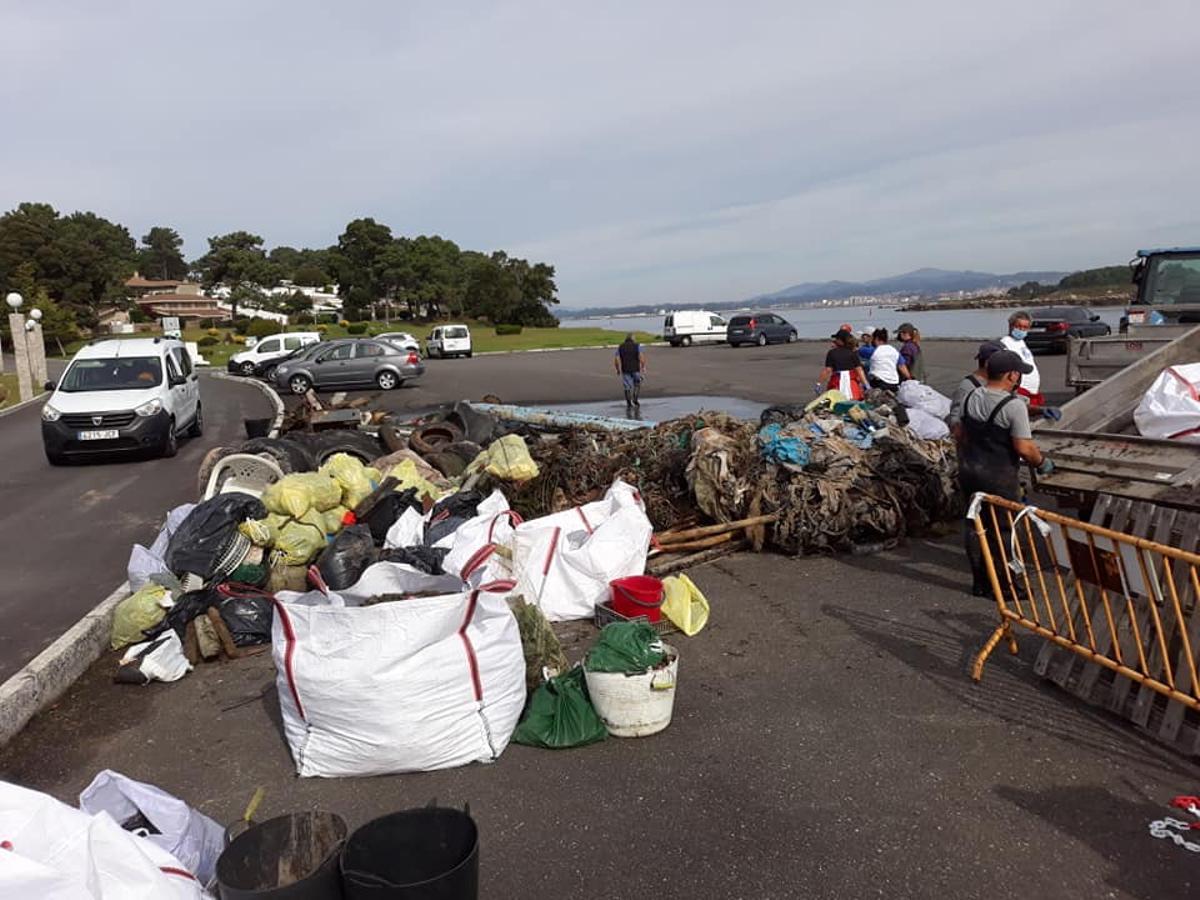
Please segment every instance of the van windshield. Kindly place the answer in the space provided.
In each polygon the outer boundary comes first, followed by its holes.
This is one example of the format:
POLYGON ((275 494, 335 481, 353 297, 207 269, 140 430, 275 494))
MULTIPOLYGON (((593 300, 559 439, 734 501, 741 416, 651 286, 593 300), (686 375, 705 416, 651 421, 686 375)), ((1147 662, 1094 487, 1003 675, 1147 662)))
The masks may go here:
POLYGON ((445 328, 443 338, 454 339, 460 339, 469 337, 469 333, 467 328, 463 326, 445 328))
POLYGON ((125 357, 121 358, 106 358, 78 359, 69 368, 59 384, 59 390, 66 392, 83 392, 113 390, 133 390, 154 388, 162 383, 163 377, 161 361, 155 357, 125 357))
POLYGON ((1146 276, 1145 305, 1200 304, 1200 257, 1164 257, 1153 258, 1146 276))

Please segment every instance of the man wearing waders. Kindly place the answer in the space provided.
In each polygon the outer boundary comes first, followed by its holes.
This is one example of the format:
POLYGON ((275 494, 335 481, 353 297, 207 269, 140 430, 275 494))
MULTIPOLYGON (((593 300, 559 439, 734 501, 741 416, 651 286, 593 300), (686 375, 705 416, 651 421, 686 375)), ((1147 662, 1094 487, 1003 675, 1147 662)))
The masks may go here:
MULTIPOLYGON (((1033 441, 1026 404, 1016 394, 1022 374, 1028 374, 1033 369, 1011 350, 1002 350, 991 353, 986 362, 986 384, 971 391, 963 403, 961 424, 959 482, 967 504, 976 492, 988 493, 1020 503, 1019 465, 1023 459, 1036 468, 1038 474, 1049 475, 1054 471, 1053 463, 1044 455, 1033 441)), ((991 596, 991 587, 973 522, 966 521, 965 544, 973 575, 972 593, 977 596, 991 596)), ((993 563, 1004 584, 999 543, 989 542, 993 563)), ((1000 535, 1007 555, 1008 531, 1002 526, 1000 535)), ((998 515, 997 522, 1006 522, 1006 516, 998 515)), ((989 516, 983 523, 990 528, 992 523, 989 516)))
POLYGON ((640 411, 640 387, 646 371, 645 357, 640 344, 636 342, 633 334, 628 334, 625 340, 618 348, 614 357, 614 367, 622 379, 627 410, 627 415, 632 415, 635 410, 640 411))

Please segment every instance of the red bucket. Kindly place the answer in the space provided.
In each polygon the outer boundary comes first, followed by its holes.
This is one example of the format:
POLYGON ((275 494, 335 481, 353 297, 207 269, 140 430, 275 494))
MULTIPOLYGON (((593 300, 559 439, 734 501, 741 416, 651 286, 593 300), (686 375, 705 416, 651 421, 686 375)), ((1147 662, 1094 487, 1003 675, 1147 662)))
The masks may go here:
POLYGON ((614 580, 610 584, 612 598, 610 606, 613 610, 623 616, 630 618, 645 616, 650 623, 661 621, 661 607, 664 597, 663 582, 657 578, 642 575, 626 577, 614 580))

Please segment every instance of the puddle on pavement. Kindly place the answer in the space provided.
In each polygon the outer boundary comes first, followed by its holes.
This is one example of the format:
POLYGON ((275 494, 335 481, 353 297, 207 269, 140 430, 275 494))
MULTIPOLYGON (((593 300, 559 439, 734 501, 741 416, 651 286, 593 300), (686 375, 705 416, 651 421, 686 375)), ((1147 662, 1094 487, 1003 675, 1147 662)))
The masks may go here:
MULTIPOLYGON (((723 412, 738 418, 757 421, 762 411, 768 404, 750 401, 735 397, 690 395, 669 397, 641 397, 640 418, 654 422, 663 422, 703 410, 723 412)), ((622 399, 612 401, 558 404, 530 404, 535 408, 559 412, 569 412, 621 418, 625 417, 626 408, 622 399)))

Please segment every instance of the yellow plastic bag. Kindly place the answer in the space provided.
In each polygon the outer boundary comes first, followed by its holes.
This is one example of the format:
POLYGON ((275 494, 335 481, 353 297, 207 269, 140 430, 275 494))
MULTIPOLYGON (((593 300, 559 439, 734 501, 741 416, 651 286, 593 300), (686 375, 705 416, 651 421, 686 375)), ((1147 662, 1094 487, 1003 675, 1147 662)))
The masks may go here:
POLYGON ((805 414, 817 409, 830 409, 837 403, 845 402, 849 399, 838 390, 827 390, 806 405, 804 410, 805 414))
POLYGON ((441 496, 441 491, 419 473, 417 466, 413 460, 405 459, 388 472, 389 476, 397 478, 399 482, 395 488, 395 492, 402 492, 411 488, 416 488, 419 497, 427 496, 435 501, 441 496))
POLYGON ((473 473, 485 468, 488 474, 505 481, 522 482, 535 478, 539 473, 539 468, 533 459, 523 438, 516 434, 508 434, 496 440, 470 464, 466 472, 473 473))
POLYGON ((260 520, 246 520, 238 525, 238 531, 256 546, 261 547, 268 547, 273 544, 278 531, 278 525, 272 523, 272 518, 279 519, 274 513, 260 520))
POLYGON ((164 618, 166 611, 160 602, 167 596, 167 590, 156 584, 149 584, 120 602, 115 608, 110 643, 111 649, 118 650, 128 645, 141 642, 146 639, 142 632, 152 627, 164 618))
POLYGON ((669 576, 663 580, 664 600, 661 609, 662 613, 687 636, 693 636, 703 629, 709 618, 710 607, 706 598, 686 574, 681 574, 676 576, 669 576))
POLYGON ((333 479, 339 486, 339 504, 349 509, 353 509, 369 496, 382 479, 378 470, 366 466, 357 458, 345 453, 337 453, 330 457, 318 472, 323 475, 333 479))
POLYGON ((337 506, 323 514, 326 534, 333 535, 341 531, 344 526, 344 516, 349 510, 343 506, 337 506))
POLYGON ((314 510, 310 510, 302 516, 288 521, 281 527, 274 543, 275 553, 272 559, 285 565, 304 565, 312 561, 327 544, 324 515, 314 510))
POLYGON ((320 473, 297 473, 292 474, 269 486, 262 495, 262 501, 269 512, 296 518, 304 515, 311 509, 323 512, 340 504, 342 494, 341 487, 334 479, 320 473))

